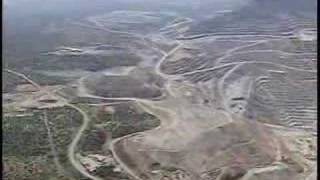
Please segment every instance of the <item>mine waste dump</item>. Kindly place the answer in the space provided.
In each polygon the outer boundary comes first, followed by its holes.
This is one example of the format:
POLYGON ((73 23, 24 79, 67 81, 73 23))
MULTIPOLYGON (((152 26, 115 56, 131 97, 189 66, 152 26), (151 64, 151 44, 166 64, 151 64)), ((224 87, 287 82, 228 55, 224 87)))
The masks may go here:
POLYGON ((316 180, 317 174, 317 9, 317 0, 155 0, 151 1, 139 0, 56 0, 41 1, 37 0, 4 0, 2 83, 3 179, 8 180, 243 180, 316 180))

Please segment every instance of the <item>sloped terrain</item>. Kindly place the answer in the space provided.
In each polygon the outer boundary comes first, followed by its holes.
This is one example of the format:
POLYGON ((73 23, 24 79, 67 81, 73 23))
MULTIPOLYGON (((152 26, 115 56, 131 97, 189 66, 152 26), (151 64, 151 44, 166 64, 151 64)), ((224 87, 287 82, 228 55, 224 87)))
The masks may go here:
MULTIPOLYGON (((5 83, 3 87, 5 115, 15 120, 10 123, 7 118, 5 125, 11 137, 17 129, 23 132, 38 126, 22 126, 16 122, 15 117, 29 117, 30 108, 40 113, 51 112, 48 122, 43 118, 44 124, 38 128, 41 134, 45 134, 38 143, 41 148, 31 156, 54 162, 51 169, 59 170, 60 164, 71 166, 63 175, 75 179, 90 179, 183 180, 314 180, 316 175, 317 139, 317 67, 317 33, 315 0, 302 1, 294 0, 254 0, 241 3, 235 0, 226 1, 190 1, 170 3, 166 5, 161 2, 154 3, 135 0, 120 8, 81 16, 50 24, 41 21, 43 28, 37 23, 40 35, 28 31, 16 40, 12 39, 14 32, 6 36, 5 83), (19 42, 30 42, 34 36, 37 45, 30 47, 25 43, 18 46, 19 42), (66 107, 71 108, 72 112, 48 111, 66 107), (67 117, 70 123, 63 128, 60 121, 67 117), (59 137, 67 137, 62 146, 59 137), (44 157, 42 150, 52 155, 44 157), (55 154, 56 148, 61 156, 55 154), (149 6, 148 10, 141 8, 149 6)), ((26 147, 22 151, 37 148, 29 146, 21 135, 6 139, 6 147, 26 147)), ((11 157, 19 152, 6 150, 6 165, 21 161, 11 157)), ((22 178, 27 174, 6 169, 7 180, 17 174, 22 178)), ((47 178, 56 171, 44 173, 47 178)), ((41 173, 35 173, 34 177, 41 179, 41 173)), ((36 123, 29 118, 25 123, 36 123)))

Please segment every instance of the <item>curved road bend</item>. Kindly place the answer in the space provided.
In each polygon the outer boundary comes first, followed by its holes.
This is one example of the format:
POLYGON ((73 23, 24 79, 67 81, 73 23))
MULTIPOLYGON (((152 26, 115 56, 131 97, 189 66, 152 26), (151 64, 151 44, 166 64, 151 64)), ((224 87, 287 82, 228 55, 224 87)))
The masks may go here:
POLYGON ((38 84, 23 74, 9 69, 4 69, 4 71, 17 75, 17 76, 22 78, 27 81, 31 84, 35 86, 39 91, 43 91, 48 95, 53 96, 59 99, 65 103, 68 106, 77 110, 83 117, 83 122, 75 137, 72 141, 68 148, 68 156, 70 161, 74 167, 76 169, 83 175, 88 178, 95 180, 101 180, 103 179, 93 176, 87 172, 84 168, 75 158, 75 149, 80 139, 82 134, 87 127, 90 120, 87 114, 78 107, 67 102, 67 100, 53 93, 46 89, 44 89, 38 84))

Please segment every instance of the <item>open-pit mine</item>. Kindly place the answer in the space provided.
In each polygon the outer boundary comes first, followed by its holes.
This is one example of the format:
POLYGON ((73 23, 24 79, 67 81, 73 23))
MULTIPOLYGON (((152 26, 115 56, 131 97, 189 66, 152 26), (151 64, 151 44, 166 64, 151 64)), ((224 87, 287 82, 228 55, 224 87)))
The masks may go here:
POLYGON ((13 24, 5 24, 3 84, 3 150, 4 179, 11 180, 25 179, 120 180, 130 179, 135 180, 315 180, 317 173, 317 34, 316 0, 262 0, 234 1, 234 6, 222 6, 223 2, 208 1, 156 2, 128 1, 120 2, 131 4, 122 8, 86 13, 76 18, 41 22, 36 31, 13 34, 13 24))

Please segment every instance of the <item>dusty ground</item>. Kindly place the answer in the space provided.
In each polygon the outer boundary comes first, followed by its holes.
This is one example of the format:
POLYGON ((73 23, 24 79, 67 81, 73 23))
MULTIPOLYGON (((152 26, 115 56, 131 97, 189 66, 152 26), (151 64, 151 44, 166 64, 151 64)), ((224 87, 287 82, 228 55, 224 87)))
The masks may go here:
MULTIPOLYGON (((81 165, 88 157, 75 158, 76 147, 88 126, 90 118, 84 110, 71 103, 69 98, 88 98, 83 100, 84 104, 95 106, 113 106, 113 103, 125 103, 129 101, 135 105, 136 110, 148 113, 158 118, 161 122, 160 126, 150 130, 130 134, 112 140, 110 147, 113 157, 122 172, 134 179, 143 180, 207 180, 211 179, 224 180, 232 179, 251 180, 260 179, 295 180, 315 178, 317 148, 316 143, 317 125, 316 90, 316 37, 314 31, 315 27, 309 28, 293 15, 285 16, 277 11, 269 18, 253 9, 262 4, 258 3, 233 13, 227 13, 223 16, 198 22, 190 18, 177 16, 170 13, 158 13, 134 11, 115 11, 101 15, 88 17, 64 28, 70 34, 75 27, 84 29, 82 33, 94 29, 106 35, 112 35, 109 42, 102 41, 94 45, 79 45, 61 46, 44 54, 57 62, 54 71, 40 66, 35 69, 40 73, 52 76, 69 77, 68 90, 53 86, 43 86, 30 82, 39 89, 35 90, 29 85, 20 85, 11 93, 6 94, 6 107, 37 108, 45 108, 62 105, 69 106, 80 112, 83 117, 83 123, 69 147, 68 154, 73 166, 86 177, 99 180, 81 165), (237 17, 247 11, 257 16, 257 20, 245 15, 240 23, 237 17), (210 29, 203 27, 206 22, 209 28, 211 20, 218 25, 210 29), (64 66, 63 60, 73 60, 69 62, 64 66), (231 23, 223 25, 224 20, 231 23), (92 104, 89 100, 98 100, 92 104), (246 30, 242 24, 248 25, 246 30)), ((10 74, 15 74, 28 81, 28 77, 8 69, 10 74)), ((84 34, 83 41, 92 37, 84 34)))

